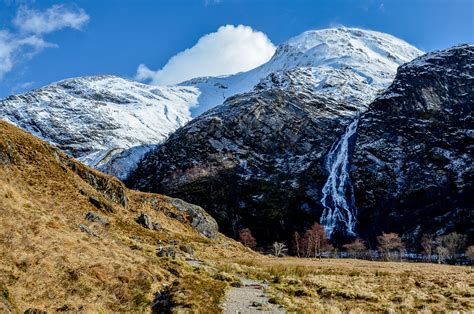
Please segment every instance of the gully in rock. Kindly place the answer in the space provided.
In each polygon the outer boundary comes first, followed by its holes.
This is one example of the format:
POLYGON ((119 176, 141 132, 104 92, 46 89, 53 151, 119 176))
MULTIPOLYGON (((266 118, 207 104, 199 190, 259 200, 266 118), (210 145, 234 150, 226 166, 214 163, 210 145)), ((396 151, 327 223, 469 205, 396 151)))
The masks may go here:
POLYGON ((329 173, 328 178, 322 190, 323 195, 321 202, 324 208, 320 221, 324 227, 329 238, 333 237, 335 231, 340 227, 344 228, 345 233, 349 236, 355 236, 356 212, 354 194, 349 175, 349 161, 350 141, 356 134, 359 118, 356 118, 347 128, 342 137, 336 142, 333 145, 327 156, 326 163, 326 167, 329 173))

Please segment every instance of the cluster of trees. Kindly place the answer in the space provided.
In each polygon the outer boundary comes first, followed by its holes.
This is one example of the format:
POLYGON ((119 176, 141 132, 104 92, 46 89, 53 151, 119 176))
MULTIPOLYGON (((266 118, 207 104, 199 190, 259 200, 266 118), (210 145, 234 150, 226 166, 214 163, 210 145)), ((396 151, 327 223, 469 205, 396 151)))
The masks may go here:
MULTIPOLYGON (((421 244, 424 253, 430 261, 434 254, 437 258, 439 263, 446 261, 446 260, 455 261, 457 255, 463 253, 466 247, 466 238, 465 236, 455 232, 442 236, 435 237, 430 234, 424 234, 421 240, 421 244)), ((473 254, 474 250, 474 246, 469 246, 465 252, 466 256, 472 261, 474 261, 474 257, 473 254)))
POLYGON ((321 258, 322 252, 329 252, 334 249, 327 237, 325 230, 323 226, 315 222, 310 228, 306 230, 303 237, 300 236, 298 232, 295 232, 293 236, 293 247, 295 254, 299 257, 315 257, 321 258))
MULTIPOLYGON (((314 223, 302 236, 297 232, 294 233, 292 241, 292 253, 298 257, 305 257, 320 258, 325 254, 330 254, 335 257, 344 256, 356 258, 394 260, 401 260, 408 255, 405 244, 397 233, 383 233, 377 237, 377 246, 376 250, 369 249, 363 239, 357 238, 351 243, 342 246, 344 253, 338 254, 337 250, 332 245, 326 234, 324 227, 318 223, 314 223)), ((458 233, 454 232, 443 236, 436 237, 430 234, 425 234, 421 239, 422 252, 425 260, 432 261, 436 261, 440 263, 448 262, 456 262, 456 258, 463 254, 474 263, 474 246, 469 246, 466 251, 466 237, 458 233)), ((252 235, 250 230, 246 228, 240 231, 240 242, 246 246, 255 249, 257 245, 257 241, 252 235)), ((287 254, 288 250, 287 246, 281 242, 275 242, 271 248, 273 255, 278 256, 283 256, 287 254)))

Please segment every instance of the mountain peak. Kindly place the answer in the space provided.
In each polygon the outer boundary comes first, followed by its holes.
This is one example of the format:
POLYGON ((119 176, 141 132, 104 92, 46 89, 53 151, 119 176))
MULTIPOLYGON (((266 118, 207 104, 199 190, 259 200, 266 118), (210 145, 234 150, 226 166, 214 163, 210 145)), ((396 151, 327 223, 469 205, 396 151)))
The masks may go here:
POLYGON ((361 106, 361 111, 372 101, 380 90, 387 87, 393 79, 399 66, 421 55, 422 51, 400 39, 390 35, 378 32, 354 28, 342 27, 307 31, 290 39, 278 47, 273 57, 266 63, 250 71, 225 77, 203 78, 196 80, 191 80, 182 84, 197 87, 201 92, 198 100, 199 104, 193 110, 194 116, 222 103, 228 97, 258 88, 274 88, 276 83, 279 88, 307 89, 312 92, 328 94, 338 100, 348 101, 361 106))
POLYGON ((290 39, 285 43, 279 46, 275 55, 269 63, 276 62, 280 59, 287 59, 284 61, 289 62, 288 67, 305 66, 330 66, 336 68, 346 65, 352 66, 356 66, 361 69, 366 68, 368 64, 379 67, 387 67, 391 70, 395 70, 400 65, 410 61, 423 53, 422 51, 402 40, 391 35, 379 32, 354 28, 339 27, 341 28, 333 28, 307 31, 290 39))

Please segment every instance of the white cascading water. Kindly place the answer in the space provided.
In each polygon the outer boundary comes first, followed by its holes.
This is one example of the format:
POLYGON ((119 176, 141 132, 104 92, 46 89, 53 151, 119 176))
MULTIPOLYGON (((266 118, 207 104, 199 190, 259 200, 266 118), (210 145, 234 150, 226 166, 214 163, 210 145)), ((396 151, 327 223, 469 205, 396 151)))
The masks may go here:
POLYGON ((356 209, 354 205, 354 195, 349 175, 349 142, 351 138, 356 132, 359 119, 357 118, 347 127, 345 132, 341 138, 334 144, 328 154, 326 162, 326 167, 329 173, 328 178, 322 190, 323 196, 321 200, 324 210, 321 217, 320 222, 324 227, 329 238, 331 238, 335 229, 338 225, 343 224, 348 235, 355 235, 354 231, 356 222, 356 209))

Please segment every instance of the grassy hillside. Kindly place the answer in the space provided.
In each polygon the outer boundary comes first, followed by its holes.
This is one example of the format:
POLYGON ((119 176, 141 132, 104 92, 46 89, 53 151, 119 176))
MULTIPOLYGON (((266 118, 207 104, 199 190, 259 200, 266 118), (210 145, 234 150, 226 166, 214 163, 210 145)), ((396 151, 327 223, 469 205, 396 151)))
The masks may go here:
POLYGON ((184 259, 191 258, 205 247, 214 254, 239 255, 251 254, 240 245, 218 234, 213 239, 202 235, 192 225, 201 231, 212 228, 213 219, 196 207, 161 195, 146 194, 127 190, 121 182, 84 166, 63 154, 58 150, 19 129, 4 122, 0 123, 0 311, 8 309, 12 312, 35 308, 53 312, 58 309, 82 310, 87 312, 148 311, 156 293, 163 290, 163 284, 169 284, 176 293, 171 296, 174 306, 191 307, 207 311, 216 311, 224 293, 225 282, 214 279, 212 272, 197 272, 184 259), (160 231, 147 229, 134 221, 142 212, 150 216, 153 222, 160 224, 160 231), (159 246, 166 248, 174 247, 181 258, 158 257, 156 252, 159 246), (84 219, 87 212, 92 212, 107 220, 107 225, 84 219))
POLYGON ((48 312, 67 311, 82 313, 150 312, 154 301, 158 300, 161 306, 171 305, 175 310, 192 309, 200 313, 219 313, 227 289, 245 277, 269 282, 270 302, 284 305, 289 310, 311 312, 423 311, 430 312, 449 310, 471 311, 474 307, 474 272, 473 268, 456 266, 351 260, 322 260, 268 257, 255 253, 218 233, 214 220, 199 207, 161 195, 142 193, 126 189, 120 181, 84 166, 47 144, 9 124, 0 121, 0 313, 22 313, 28 309, 44 310, 48 312), (152 221, 152 229, 147 229, 135 221, 142 214, 146 214, 152 221), (101 216, 94 221, 85 218, 88 212, 101 216))

